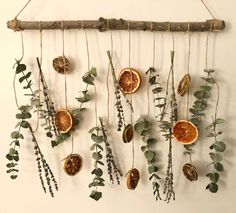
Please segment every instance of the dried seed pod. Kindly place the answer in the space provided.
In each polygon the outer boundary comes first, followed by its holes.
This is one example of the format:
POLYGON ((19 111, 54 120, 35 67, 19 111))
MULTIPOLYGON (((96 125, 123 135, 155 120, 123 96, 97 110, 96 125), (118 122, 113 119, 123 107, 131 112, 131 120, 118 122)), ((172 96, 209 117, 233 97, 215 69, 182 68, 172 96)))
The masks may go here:
POLYGON ((54 70, 61 74, 69 74, 67 73, 71 72, 71 68, 69 60, 64 56, 60 56, 54 59, 53 60, 53 66, 54 70))
POLYGON ((138 170, 135 168, 131 169, 127 174, 127 188, 131 190, 134 190, 136 188, 140 178, 140 174, 138 170))
POLYGON ((83 165, 83 161, 82 157, 78 154, 71 154, 67 157, 66 158, 64 164, 64 170, 67 175, 73 176, 77 174, 81 169, 83 165))
POLYGON ((191 76, 188 74, 186 74, 186 76, 185 74, 179 83, 177 90, 177 92, 180 96, 184 96, 188 90, 188 89, 190 85, 191 80, 191 76))
POLYGON ((127 124, 129 125, 126 125, 123 131, 122 138, 124 143, 129 143, 133 138, 133 133, 134 133, 132 124, 127 124))
POLYGON ((192 182, 192 181, 196 181, 198 178, 198 173, 196 169, 192 164, 188 163, 184 165, 183 168, 183 172, 185 176, 188 180, 192 182))
POLYGON ((137 91, 139 88, 141 84, 141 77, 138 71, 132 68, 123 68, 125 69, 121 70, 119 77, 119 84, 122 91, 126 94, 131 94, 137 91))
POLYGON ((68 132, 72 129, 73 125, 73 118, 71 114, 68 110, 64 109, 61 109, 57 111, 55 115, 55 124, 57 128, 58 131, 62 133, 66 133, 68 132))

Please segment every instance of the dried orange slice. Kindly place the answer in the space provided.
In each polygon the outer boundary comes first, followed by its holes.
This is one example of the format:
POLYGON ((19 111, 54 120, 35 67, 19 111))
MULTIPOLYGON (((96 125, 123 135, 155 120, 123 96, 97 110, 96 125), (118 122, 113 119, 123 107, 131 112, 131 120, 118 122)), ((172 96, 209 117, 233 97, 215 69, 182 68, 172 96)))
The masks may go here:
POLYGON ((179 83, 177 90, 177 92, 180 96, 184 96, 188 90, 190 85, 191 80, 191 76, 188 74, 186 74, 186 76, 185 74, 179 83))
POLYGON ((127 188, 131 190, 134 190, 137 186, 140 178, 140 174, 138 170, 135 168, 131 169, 127 174, 127 188))
POLYGON ((129 125, 126 125, 123 131, 122 138, 124 143, 129 143, 133 138, 133 128, 132 124, 127 124, 129 125))
POLYGON ((188 163, 184 165, 183 168, 183 172, 185 176, 188 180, 192 182, 192 181, 196 181, 198 178, 198 173, 196 169, 192 164, 188 163))
POLYGON ((190 121, 184 120, 180 120, 176 122, 173 128, 173 134, 177 141, 178 141, 183 144, 187 144, 186 145, 194 143, 197 140, 198 136, 198 130, 196 126, 192 123, 190 121))
POLYGON ((140 75, 138 71, 132 68, 125 68, 120 72, 119 79, 119 84, 122 91, 126 94, 131 94, 137 91, 140 86, 141 82, 141 78, 140 75))
POLYGON ((71 68, 69 60, 64 56, 60 56, 54 59, 53 60, 53 66, 54 70, 61 74, 68 74, 71 70, 71 68))
POLYGON ((77 174, 81 169, 83 165, 83 161, 82 157, 78 154, 71 154, 65 159, 64 166, 64 170, 67 175, 73 176, 77 174))
POLYGON ((73 125, 73 119, 71 114, 68 110, 64 109, 61 109, 57 111, 55 115, 55 124, 57 128, 58 131, 62 133, 66 133, 70 131, 72 129, 73 125))

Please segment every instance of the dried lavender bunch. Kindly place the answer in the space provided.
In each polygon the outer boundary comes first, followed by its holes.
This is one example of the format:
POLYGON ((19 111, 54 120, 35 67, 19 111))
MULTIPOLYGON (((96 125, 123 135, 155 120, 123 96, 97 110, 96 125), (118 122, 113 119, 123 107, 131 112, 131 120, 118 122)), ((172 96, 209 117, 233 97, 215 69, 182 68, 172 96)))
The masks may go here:
POLYGON ((112 73, 114 86, 115 90, 116 104, 115 104, 117 111, 118 122, 118 126, 117 131, 121 131, 122 130, 122 126, 126 127, 125 122, 125 120, 123 106, 121 100, 121 93, 125 99, 127 104, 129 105, 132 112, 133 112, 133 108, 131 103, 127 98, 123 91, 121 89, 116 77, 115 72, 114 65, 113 65, 111 56, 110 51, 107 51, 107 53, 111 66, 112 73))
POLYGON ((29 124, 29 129, 31 133, 32 137, 32 141, 34 144, 34 148, 36 157, 37 157, 36 159, 38 167, 39 176, 41 183, 43 189, 45 193, 47 192, 45 182, 46 179, 47 187, 48 185, 48 190, 51 196, 54 197, 53 187, 54 186, 57 192, 58 189, 58 185, 54 175, 49 165, 45 159, 44 156, 41 151, 36 138, 33 131, 31 126, 29 124), (43 179, 43 172, 44 174, 44 175, 45 180, 43 179), (53 184, 54 185, 52 187, 52 182, 53 184))
POLYGON ((114 179, 116 178, 117 183, 119 186, 120 182, 120 178, 122 175, 121 171, 118 168, 115 162, 111 147, 106 134, 106 130, 101 117, 99 117, 100 124, 104 142, 105 144, 106 152, 106 156, 107 168, 110 179, 113 185, 114 183, 114 179), (115 174, 115 178, 114 177, 115 174))
POLYGON ((45 120, 46 121, 46 125, 45 130, 47 130, 47 131, 46 135, 51 138, 53 137, 53 133, 56 136, 60 135, 59 134, 55 124, 55 116, 56 112, 53 101, 52 100, 50 94, 49 89, 46 82, 38 57, 36 57, 40 75, 40 80, 42 84, 43 88, 44 99, 46 104, 46 110, 41 110, 42 116, 45 120))

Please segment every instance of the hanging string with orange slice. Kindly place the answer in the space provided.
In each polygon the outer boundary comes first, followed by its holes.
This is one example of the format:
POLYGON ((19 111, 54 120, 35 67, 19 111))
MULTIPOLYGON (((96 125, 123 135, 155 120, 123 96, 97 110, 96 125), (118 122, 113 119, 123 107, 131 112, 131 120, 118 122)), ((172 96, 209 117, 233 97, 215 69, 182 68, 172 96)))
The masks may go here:
POLYGON ((55 114, 55 124, 60 134, 69 134, 71 137, 72 150, 70 154, 64 159, 64 167, 63 167, 66 174, 72 176, 76 175, 81 169, 83 164, 83 160, 81 156, 78 154, 74 154, 74 148, 73 131, 72 133, 73 127, 73 119, 72 115, 68 109, 67 96, 67 74, 71 72, 71 66, 69 61, 65 56, 64 51, 65 47, 64 28, 63 21, 61 22, 62 28, 62 56, 56 57, 53 61, 53 66, 55 70, 59 73, 64 75, 64 90, 65 108, 62 108, 58 110, 55 114))
MULTIPOLYGON (((196 126, 190 121, 189 120, 189 108, 190 88, 190 84, 191 78, 189 72, 190 74, 190 69, 191 47, 191 34, 188 29, 187 34, 188 32, 188 50, 187 69, 187 73, 181 80, 178 86, 178 90, 177 91, 178 93, 181 97, 187 94, 186 115, 186 120, 180 120, 176 122, 173 128, 173 133, 176 140, 184 145, 187 151, 186 152, 189 156, 189 158, 190 162, 184 165, 183 168, 183 172, 186 178, 191 181, 196 181, 198 178, 198 173, 195 166, 193 165, 192 160, 192 144, 197 140, 198 136, 198 130, 196 126)), ((188 26, 190 26, 189 23, 188 26)))
MULTIPOLYGON (((132 106, 132 95, 140 86, 141 81, 140 74, 135 69, 131 68, 131 37, 130 26, 130 22, 128 22, 128 59, 129 67, 124 69, 120 72, 119 81, 122 91, 126 94, 130 94, 130 102, 132 106)), ((132 162, 131 169, 127 172, 126 176, 127 178, 126 182, 127 186, 128 189, 133 190, 137 187, 140 178, 140 174, 139 170, 134 167, 135 157, 134 137, 133 136, 133 110, 131 110, 130 115, 130 124, 126 125, 126 126, 123 132, 123 141, 126 142, 130 142, 131 140, 132 148, 132 162)))

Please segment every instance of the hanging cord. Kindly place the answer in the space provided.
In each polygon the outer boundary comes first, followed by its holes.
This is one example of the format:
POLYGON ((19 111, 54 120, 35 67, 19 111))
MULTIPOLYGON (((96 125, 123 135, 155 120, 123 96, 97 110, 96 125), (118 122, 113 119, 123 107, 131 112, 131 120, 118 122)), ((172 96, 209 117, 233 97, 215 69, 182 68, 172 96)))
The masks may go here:
MULTIPOLYGON (((130 23, 128 20, 128 65, 130 70, 131 80, 131 88, 133 84, 133 76, 131 66, 131 36, 130 27, 130 23)), ((132 139, 132 167, 130 168, 134 168, 135 156, 134 140, 134 136, 132 139)), ((133 111, 131 110, 130 118, 130 122, 133 127, 133 111)), ((132 94, 130 94, 130 102, 132 106, 132 94)))
MULTIPOLYGON (((87 55, 88 71, 90 70, 90 57, 89 44, 87 32, 85 28, 84 27, 84 20, 82 24, 83 24, 82 30, 83 29, 85 33, 85 39, 86 45, 87 55)), ((97 105, 97 89, 94 83, 95 102, 94 104, 95 108, 94 112, 95 114, 95 124, 97 128, 98 125, 98 120, 97 105)))
MULTIPOLYGON (((39 71, 38 76, 38 80, 37 84, 38 82, 39 97, 38 96, 39 100, 39 105, 37 107, 37 117, 36 126, 34 130, 32 130, 34 134, 35 133, 38 131, 39 125, 39 119, 40 115, 39 117, 40 112, 41 96, 41 88, 40 73, 40 69, 39 71)), ((42 68, 42 58, 43 52, 42 54, 43 50, 43 42, 42 38, 43 40, 42 33, 41 22, 39 22, 40 36, 40 65, 42 68)))
POLYGON ((212 17, 214 19, 216 19, 212 12, 210 10, 207 6, 203 0, 201 0, 202 3, 212 17))
MULTIPOLYGON (((107 121, 109 124, 110 116, 110 94, 109 81, 109 77, 111 70, 111 65, 109 61, 107 74, 106 78, 107 94, 107 121)), ((107 19, 107 29, 110 33, 110 45, 111 59, 113 56, 113 35, 111 30, 110 29, 109 23, 109 19, 107 19)))
MULTIPOLYGON (((191 49, 191 33, 189 29, 190 27, 190 23, 188 23, 188 52, 187 67, 187 74, 190 75, 190 65, 191 49)), ((189 118, 189 110, 190 94, 190 87, 188 87, 187 92, 187 102, 186 113, 186 117, 188 121, 189 118)))
POLYGON ((205 69, 208 69, 208 53, 209 39, 209 32, 207 32, 206 39, 206 46, 205 59, 205 69))
POLYGON ((15 17, 16 20, 18 17, 28 5, 32 0, 29 0, 25 5, 17 14, 15 17))
MULTIPOLYGON (((20 31, 21 39, 21 58, 17 60, 16 58, 16 62, 13 67, 17 64, 21 62, 24 57, 24 42, 23 33, 24 32, 20 31)), ((17 96, 16 85, 16 73, 15 71, 13 81, 13 85, 14 95, 15 103, 18 109, 19 109, 20 105, 19 107, 19 104, 17 96)))
MULTIPOLYGON (((61 24, 62 38, 62 54, 64 62, 65 65, 65 59, 66 61, 65 54, 65 42, 64 27, 64 23, 62 20, 61 24)), ((67 96, 67 74, 64 73, 64 85, 65 101, 65 108, 68 109, 67 96)))
MULTIPOLYGON (((155 32, 153 30, 153 22, 151 22, 151 31, 153 34, 153 39, 152 54, 153 58, 152 59, 152 68, 154 69, 155 64, 156 48, 156 43, 155 32)), ((147 90, 148 106, 148 117, 150 114, 150 88, 148 83, 147 90)))

